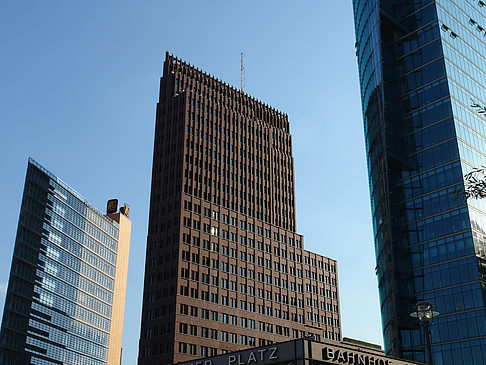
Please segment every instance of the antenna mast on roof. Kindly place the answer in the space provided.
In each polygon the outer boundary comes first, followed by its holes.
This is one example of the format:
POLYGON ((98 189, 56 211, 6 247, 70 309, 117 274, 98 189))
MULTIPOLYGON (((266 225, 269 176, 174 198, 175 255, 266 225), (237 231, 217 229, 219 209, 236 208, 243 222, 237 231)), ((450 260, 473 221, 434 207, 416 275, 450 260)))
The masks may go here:
POLYGON ((240 88, 241 92, 243 92, 244 86, 244 79, 245 81, 244 72, 245 71, 244 64, 244 53, 242 52, 240 53, 241 59, 240 67, 241 75, 241 84, 240 88))

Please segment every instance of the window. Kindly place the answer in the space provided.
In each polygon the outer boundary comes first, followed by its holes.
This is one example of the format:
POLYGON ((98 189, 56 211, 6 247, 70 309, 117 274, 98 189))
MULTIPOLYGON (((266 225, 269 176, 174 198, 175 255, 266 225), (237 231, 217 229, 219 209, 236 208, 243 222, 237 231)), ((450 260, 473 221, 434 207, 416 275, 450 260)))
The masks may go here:
POLYGON ((208 347, 204 346, 201 346, 200 349, 200 355, 206 357, 208 356, 208 347))
POLYGON ((228 342, 229 338, 229 336, 228 332, 224 331, 221 331, 221 341, 226 342, 228 342))

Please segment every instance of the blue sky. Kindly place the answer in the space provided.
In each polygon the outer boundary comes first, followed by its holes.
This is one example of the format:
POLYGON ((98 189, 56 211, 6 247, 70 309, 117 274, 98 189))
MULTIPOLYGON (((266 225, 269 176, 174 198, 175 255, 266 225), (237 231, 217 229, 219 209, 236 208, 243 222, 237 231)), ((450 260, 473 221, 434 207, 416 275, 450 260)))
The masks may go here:
POLYGON ((75 189, 102 211, 107 199, 115 197, 130 204, 133 224, 124 333, 124 364, 135 364, 137 357, 151 171, 155 109, 165 49, 235 86, 240 84, 240 51, 245 53, 246 82, 245 92, 289 114, 295 165, 298 232, 304 235, 306 248, 338 260, 343 335, 382 344, 366 166, 351 0, 329 1, 154 1, 115 1, 17 0, 0 2, 0 119, 2 125, 0 165, 3 177, 0 181, 2 208, 0 212, 0 237, 3 253, 0 257, 0 309, 3 313, 5 283, 8 279, 28 156, 32 157, 75 189))

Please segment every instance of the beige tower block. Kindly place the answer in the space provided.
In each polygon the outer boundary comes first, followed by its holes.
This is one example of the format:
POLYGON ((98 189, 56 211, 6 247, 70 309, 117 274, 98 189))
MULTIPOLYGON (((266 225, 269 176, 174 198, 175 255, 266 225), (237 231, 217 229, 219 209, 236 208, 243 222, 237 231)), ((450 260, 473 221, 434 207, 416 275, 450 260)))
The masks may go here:
POLYGON ((119 235, 116 266, 114 292, 111 321, 110 336, 107 365, 121 365, 122 340, 126 292, 129 255, 131 231, 131 222, 123 213, 115 213, 106 216, 119 223, 119 235))

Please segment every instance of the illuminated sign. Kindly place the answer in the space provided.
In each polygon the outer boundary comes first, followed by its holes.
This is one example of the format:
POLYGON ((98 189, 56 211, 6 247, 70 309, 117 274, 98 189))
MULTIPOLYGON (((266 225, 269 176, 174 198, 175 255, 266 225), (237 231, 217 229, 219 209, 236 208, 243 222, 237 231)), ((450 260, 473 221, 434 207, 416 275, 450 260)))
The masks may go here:
POLYGON ((109 199, 107 203, 107 214, 109 214, 116 213, 118 209, 118 199, 109 199))

